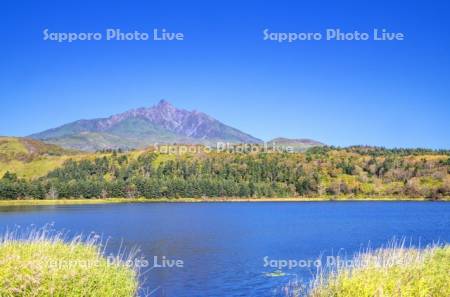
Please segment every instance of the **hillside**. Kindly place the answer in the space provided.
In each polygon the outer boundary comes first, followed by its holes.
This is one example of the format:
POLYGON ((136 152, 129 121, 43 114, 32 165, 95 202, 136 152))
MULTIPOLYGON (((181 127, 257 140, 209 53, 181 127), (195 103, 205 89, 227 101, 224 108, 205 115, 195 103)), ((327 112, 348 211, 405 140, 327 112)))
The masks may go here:
POLYGON ((57 156, 43 155, 30 161, 12 161, 0 164, 1 172, 10 172, 0 179, 0 197, 12 199, 19 198, 80 198, 136 197, 157 198, 196 197, 315 197, 384 197, 446 199, 450 198, 450 152, 418 149, 387 149, 371 147, 351 147, 347 148, 318 147, 299 153, 243 153, 209 152, 174 154, 157 153, 152 149, 127 152, 123 153, 111 152, 57 156), (17 167, 17 162, 23 165, 17 167))
POLYGON ((56 145, 51 144, 47 144, 43 142, 27 138, 5 137, 0 137, 0 161, 5 162, 13 160, 28 162, 40 157, 60 156, 67 155, 74 155, 77 151, 64 149, 56 145))
POLYGON ((143 148, 156 143, 170 144, 177 143, 202 144, 213 144, 217 142, 244 143, 261 143, 261 140, 232 127, 228 126, 204 113, 196 111, 189 111, 177 108, 165 100, 161 100, 157 105, 147 108, 140 108, 127 111, 123 113, 104 118, 88 120, 81 120, 28 136, 31 138, 40 140, 67 148, 89 151, 108 149, 126 149, 143 148))
POLYGON ((6 171, 11 171, 22 177, 32 178, 42 176, 48 172, 62 165, 64 161, 70 158, 80 158, 83 156, 76 151, 64 149, 58 146, 31 139, 26 138, 4 137, 0 137, 0 176, 4 175, 6 171))

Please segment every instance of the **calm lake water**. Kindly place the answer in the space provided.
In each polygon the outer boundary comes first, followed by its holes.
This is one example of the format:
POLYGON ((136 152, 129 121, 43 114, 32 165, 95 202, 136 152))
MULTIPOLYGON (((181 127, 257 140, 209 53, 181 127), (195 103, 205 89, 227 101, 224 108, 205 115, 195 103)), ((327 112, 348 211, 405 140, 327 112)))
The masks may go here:
POLYGON ((272 274, 277 268, 267 267, 265 259, 274 260, 315 260, 321 255, 351 254, 369 246, 379 247, 396 237, 406 239, 422 246, 434 242, 450 242, 450 203, 438 202, 307 202, 302 203, 218 203, 122 204, 67 206, 0 207, 0 231, 19 225, 23 228, 31 225, 42 226, 47 223, 54 223, 54 228, 68 230, 71 234, 95 232, 109 238, 108 250, 117 251, 121 245, 128 248, 138 246, 152 266, 155 257, 183 261, 183 268, 154 268, 146 273, 144 286, 149 292, 155 290, 151 296, 188 297, 207 296, 283 296, 279 289, 291 280, 308 281, 315 268, 282 269, 284 274, 272 274))

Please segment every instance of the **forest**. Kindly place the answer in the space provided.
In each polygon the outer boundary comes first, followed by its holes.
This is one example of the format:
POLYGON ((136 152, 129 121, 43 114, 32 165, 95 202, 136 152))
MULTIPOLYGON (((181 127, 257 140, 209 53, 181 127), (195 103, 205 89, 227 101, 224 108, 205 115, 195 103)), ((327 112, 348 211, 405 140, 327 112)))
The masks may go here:
POLYGON ((326 146, 313 148, 301 153, 235 153, 217 152, 171 155, 149 150, 137 152, 124 152, 118 151, 98 152, 90 158, 78 159, 69 158, 59 167, 38 178, 24 178, 11 171, 7 171, 0 179, 0 199, 45 199, 134 197, 157 198, 186 198, 241 197, 255 198, 264 197, 337 197, 397 197, 442 199, 450 197, 450 151, 440 151, 420 149, 390 149, 362 146, 339 148, 326 146))

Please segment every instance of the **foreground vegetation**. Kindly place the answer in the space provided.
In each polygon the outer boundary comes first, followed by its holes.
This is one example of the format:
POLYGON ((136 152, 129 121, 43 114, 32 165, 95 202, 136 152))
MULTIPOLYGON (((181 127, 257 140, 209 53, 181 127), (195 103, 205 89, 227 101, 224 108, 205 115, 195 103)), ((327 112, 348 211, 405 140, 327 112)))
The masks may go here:
POLYGON ((450 246, 440 247, 431 247, 421 250, 400 246, 363 253, 356 256, 353 260, 353 267, 340 267, 328 274, 319 274, 309 293, 308 297, 352 297, 356 296, 367 297, 377 296, 394 297, 445 297, 450 296, 450 246))
POLYGON ((68 242, 63 242, 61 234, 48 235, 46 230, 40 230, 29 233, 24 237, 10 232, 0 238, 0 296, 43 297, 78 297, 83 296, 108 297, 112 296, 121 297, 130 297, 135 296, 138 288, 137 272, 118 261, 113 263, 105 260, 95 237, 82 241, 79 236, 68 242))
POLYGON ((0 198, 5 199, 27 199, 108 198, 112 197, 166 199, 185 197, 200 198, 230 197, 245 198, 325 198, 342 199, 375 198, 394 197, 392 198, 445 199, 450 198, 450 152, 416 149, 388 149, 372 147, 351 147, 347 148, 317 147, 302 153, 249 153, 203 152, 180 154, 165 154, 152 149, 139 151, 123 152, 112 151, 87 154, 60 152, 52 148, 52 154, 32 154, 26 158, 21 154, 20 166, 16 166, 17 158, 10 154, 0 162, 0 172, 4 173, 0 181, 0 198))

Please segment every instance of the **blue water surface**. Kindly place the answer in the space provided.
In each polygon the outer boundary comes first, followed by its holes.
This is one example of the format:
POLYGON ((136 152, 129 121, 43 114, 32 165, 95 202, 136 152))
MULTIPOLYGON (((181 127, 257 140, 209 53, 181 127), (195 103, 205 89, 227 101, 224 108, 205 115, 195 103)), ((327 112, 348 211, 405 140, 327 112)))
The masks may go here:
POLYGON ((48 223, 53 223, 53 228, 66 231, 72 234, 96 232, 108 240, 107 248, 109 253, 138 246, 152 267, 156 256, 160 265, 163 258, 182 261, 182 267, 145 269, 141 277, 143 289, 141 295, 178 297, 251 296, 284 296, 281 289, 291 281, 308 282, 315 273, 315 267, 285 268, 280 272, 264 260, 294 260, 298 261, 315 260, 320 256, 352 254, 370 246, 374 248, 384 245, 395 237, 399 239, 406 238, 407 242, 423 246, 435 242, 450 242, 450 203, 440 202, 314 202, 282 203, 152 203, 58 206, 0 207, 0 232, 19 226, 23 228, 33 225, 40 227, 48 223))

